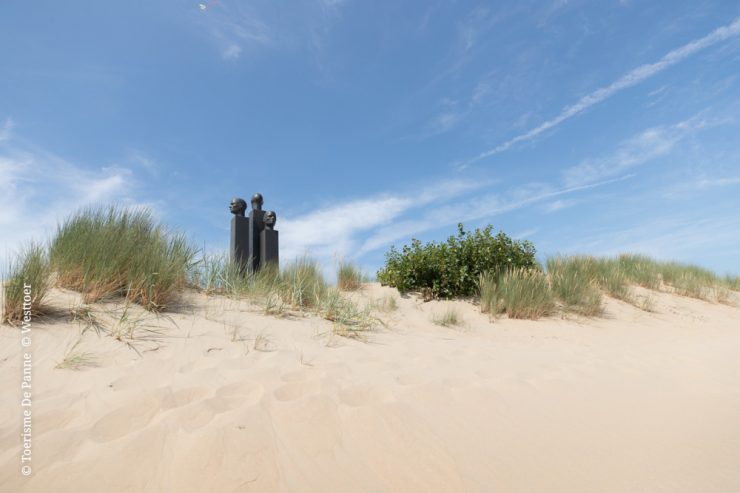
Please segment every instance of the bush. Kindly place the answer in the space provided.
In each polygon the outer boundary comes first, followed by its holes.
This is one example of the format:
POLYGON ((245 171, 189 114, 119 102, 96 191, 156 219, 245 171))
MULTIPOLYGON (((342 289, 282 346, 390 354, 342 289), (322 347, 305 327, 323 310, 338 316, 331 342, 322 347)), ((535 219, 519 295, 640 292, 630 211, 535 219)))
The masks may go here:
POLYGON ((20 255, 16 261, 10 263, 3 285, 3 305, 2 322, 20 322, 24 316, 24 285, 30 285, 30 311, 32 316, 41 314, 44 299, 51 285, 51 274, 47 254, 41 246, 30 244, 20 255))
POLYGON ((147 210, 133 211, 113 207, 84 209, 59 226, 50 248, 51 267, 58 273, 58 285, 84 293, 86 304, 111 295, 123 296, 149 310, 159 310, 165 307, 185 284, 195 252, 186 242, 183 236, 171 234, 153 220, 151 213, 147 210))
POLYGON ((432 242, 422 245, 419 240, 413 239, 410 246, 404 246, 400 252, 393 247, 386 255, 385 265, 377 274, 377 278, 382 284, 395 287, 401 292, 429 289, 435 297, 448 298, 474 295, 478 292, 480 274, 487 272, 500 275, 509 270, 523 268, 528 269, 536 267, 535 248, 530 242, 513 240, 501 231, 494 236, 490 225, 483 230, 477 229, 472 233, 465 231, 462 224, 458 224, 458 236, 450 236, 445 243, 432 242))
POLYGON ((537 269, 518 268, 508 271, 502 275, 487 273, 482 274, 479 279, 481 296, 480 304, 482 313, 505 313, 511 318, 518 318, 535 319, 551 314, 555 309, 555 304, 549 282, 545 274, 537 269))

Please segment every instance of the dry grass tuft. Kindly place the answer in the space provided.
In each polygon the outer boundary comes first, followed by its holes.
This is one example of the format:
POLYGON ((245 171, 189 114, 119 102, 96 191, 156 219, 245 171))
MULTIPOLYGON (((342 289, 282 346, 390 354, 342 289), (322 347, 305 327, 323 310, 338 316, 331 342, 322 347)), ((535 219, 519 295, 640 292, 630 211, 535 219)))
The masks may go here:
POLYGON ((445 327, 458 326, 462 325, 463 321, 462 317, 459 312, 455 309, 450 307, 446 309, 443 313, 435 315, 432 318, 433 323, 445 327))
POLYGON ((354 291, 359 289, 365 281, 365 277, 360 270, 353 264, 345 262, 340 262, 337 272, 337 287, 343 291, 354 291))

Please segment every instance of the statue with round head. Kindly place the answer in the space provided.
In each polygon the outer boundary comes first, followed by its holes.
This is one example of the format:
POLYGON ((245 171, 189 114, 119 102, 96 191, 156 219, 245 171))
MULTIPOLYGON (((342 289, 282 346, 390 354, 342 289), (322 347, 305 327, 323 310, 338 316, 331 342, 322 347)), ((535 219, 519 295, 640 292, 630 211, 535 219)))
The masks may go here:
POLYGON ((266 211, 263 219, 264 223, 266 229, 271 230, 273 230, 276 222, 276 215, 275 211, 266 211))
POLYGON ((262 209, 263 202, 263 198, 261 194, 260 193, 256 193, 252 196, 251 201, 252 209, 256 211, 261 211, 262 209))
POLYGON ((236 216, 244 217, 247 205, 244 199, 240 198, 233 198, 230 203, 229 208, 230 212, 236 216))

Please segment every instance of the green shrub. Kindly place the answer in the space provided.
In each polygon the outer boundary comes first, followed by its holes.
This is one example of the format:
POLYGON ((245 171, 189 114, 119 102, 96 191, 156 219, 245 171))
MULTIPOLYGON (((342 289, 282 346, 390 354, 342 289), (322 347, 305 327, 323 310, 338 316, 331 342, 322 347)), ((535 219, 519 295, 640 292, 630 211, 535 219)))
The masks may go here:
POLYGON ((38 315, 42 313, 44 299, 51 285, 51 274, 47 255, 45 249, 38 245, 32 244, 20 253, 16 260, 11 262, 4 276, 3 289, 3 305, 2 322, 14 323, 19 322, 24 318, 24 298, 27 294, 25 290, 25 285, 30 285, 29 292, 30 302, 27 306, 32 316, 38 315))
POLYGON ((510 270, 502 275, 498 275, 491 273, 485 273, 480 276, 481 312, 494 314, 505 313, 511 318, 517 318, 536 319, 551 314, 555 309, 555 303, 547 276, 538 269, 519 268, 510 270))
POLYGON ((424 245, 418 240, 413 239, 410 246, 404 246, 400 252, 393 247, 386 255, 385 265, 377 274, 377 279, 383 284, 395 287, 402 292, 429 289, 434 297, 447 298, 475 295, 478 291, 480 274, 487 272, 499 275, 511 269, 536 267, 535 248, 530 242, 513 240, 501 231, 494 236, 490 225, 483 230, 477 229, 472 233, 464 231, 463 224, 458 224, 458 236, 450 236, 446 242, 441 243, 431 242, 424 245))
POLYGON ((160 310, 170 303, 180 289, 184 287, 195 252, 187 243, 183 236, 169 233, 164 227, 154 222, 151 213, 146 209, 134 211, 112 207, 84 209, 59 226, 50 246, 50 259, 52 268, 58 273, 58 285, 84 293, 86 304, 110 296, 123 296, 149 310, 160 310))
POLYGON ((340 290, 347 291, 353 291, 360 288, 365 279, 361 271, 353 264, 345 262, 341 262, 337 271, 337 286, 340 290))

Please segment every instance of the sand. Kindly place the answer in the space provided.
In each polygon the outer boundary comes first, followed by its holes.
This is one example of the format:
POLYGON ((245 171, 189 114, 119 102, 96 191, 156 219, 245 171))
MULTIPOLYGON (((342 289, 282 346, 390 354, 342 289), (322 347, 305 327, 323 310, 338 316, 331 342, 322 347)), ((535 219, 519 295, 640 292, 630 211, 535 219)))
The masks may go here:
MULTIPOLYGON (((73 293, 54 290, 52 302, 61 312, 33 324, 32 476, 21 476, 21 350, 19 329, 0 326, 0 492, 229 492, 233 491, 372 492, 736 492, 740 491, 740 308, 651 291, 654 313, 608 298, 604 318, 553 317, 537 321, 496 319, 493 323, 471 303, 398 298, 398 310, 377 313, 386 322, 363 342, 332 336, 330 323, 313 316, 272 317, 248 302, 188 293, 184 304, 165 318, 144 320, 156 332, 138 332, 135 347, 88 330, 75 350, 90 353, 97 364, 76 370, 55 368, 79 336, 81 326, 64 314, 79 301, 73 293), (452 305, 464 316, 461 327, 438 327, 430 319, 452 305)), ((371 284, 354 297, 373 301, 396 291, 371 284)), ((121 308, 109 303, 95 308, 101 314, 121 308)))

